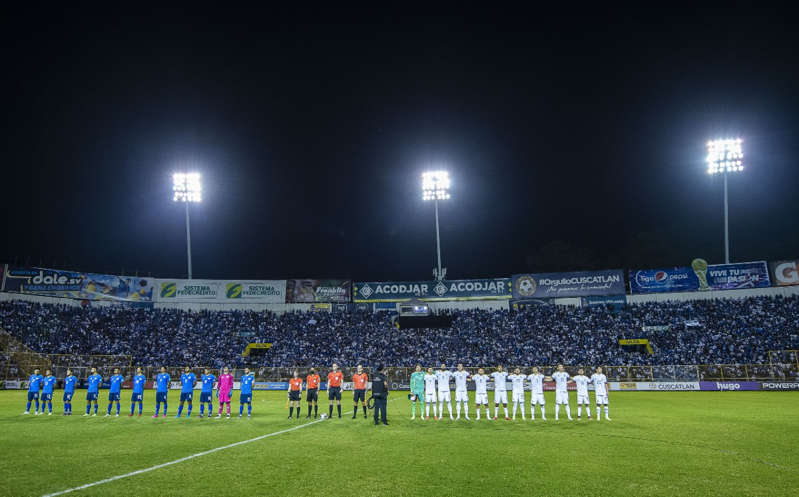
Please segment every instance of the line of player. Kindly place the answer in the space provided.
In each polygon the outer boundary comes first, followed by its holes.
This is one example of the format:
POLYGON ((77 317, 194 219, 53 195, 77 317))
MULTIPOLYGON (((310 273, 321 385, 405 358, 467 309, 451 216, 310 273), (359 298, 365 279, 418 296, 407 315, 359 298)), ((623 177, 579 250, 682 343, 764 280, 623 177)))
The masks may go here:
MULTIPOLYGON (((207 367, 199 380, 201 384, 200 401, 200 418, 204 417, 207 404, 207 418, 212 418, 214 398, 218 401, 218 410, 216 418, 222 418, 225 406, 227 419, 231 417, 231 401, 234 383, 228 367, 224 367, 218 379, 207 367)), ((31 406, 35 401, 34 415, 44 414, 47 407, 47 415, 52 415, 52 401, 56 380, 49 369, 42 376, 39 369, 35 369, 34 374, 30 376, 26 408, 22 415, 29 415, 31 406)), ((175 417, 179 419, 183 415, 184 404, 188 404, 186 418, 191 417, 193 404, 194 390, 198 380, 188 365, 180 377, 180 403, 175 417)), ((167 372, 166 367, 162 367, 154 379, 156 394, 156 406, 153 418, 167 416, 168 396, 171 385, 171 377, 167 372)), ((97 416, 99 407, 99 391, 104 379, 95 368, 91 368, 87 381, 86 408, 84 416, 97 416)), ((115 416, 119 417, 121 409, 120 400, 122 387, 125 377, 120 374, 119 368, 114 368, 114 374, 109 378, 108 401, 105 417, 111 417, 114 404, 116 408, 115 416)), ((247 407, 247 418, 252 414, 252 395, 255 375, 246 367, 240 379, 239 417, 243 416, 245 404, 247 407)), ((129 417, 133 417, 138 406, 138 416, 142 417, 144 389, 147 378, 142 373, 142 368, 137 368, 132 380, 132 391, 129 417)), ((78 380, 73 374, 71 370, 67 370, 64 382, 63 404, 64 408, 63 415, 67 416, 72 414, 72 402, 78 380)))
POLYGON ((591 419, 591 406, 589 396, 589 385, 593 384, 595 393, 596 419, 600 420, 601 408, 604 407, 605 419, 609 421, 608 392, 607 377, 603 374, 601 366, 597 368, 590 378, 584 375, 584 371, 581 367, 576 376, 570 377, 561 363, 557 367, 557 371, 550 376, 546 376, 540 373, 537 367, 533 367, 531 374, 525 375, 517 367, 511 375, 500 365, 488 376, 482 367, 474 376, 464 369, 462 364, 458 364, 457 371, 453 372, 447 369, 445 364, 441 364, 440 369, 436 371, 430 366, 424 374, 421 365, 417 365, 410 378, 411 400, 411 420, 416 419, 417 402, 420 417, 422 417, 421 399, 424 399, 424 419, 429 419, 431 405, 434 419, 440 420, 444 417, 443 405, 446 404, 450 419, 460 420, 462 407, 466 420, 470 419, 469 414, 467 381, 475 381, 475 397, 476 419, 480 419, 482 406, 485 410, 486 419, 490 420, 498 418, 500 404, 502 404, 506 420, 510 420, 508 409, 507 380, 511 382, 512 393, 511 398, 513 404, 512 419, 516 419, 517 408, 521 408, 521 417, 525 421, 525 383, 529 383, 531 393, 530 404, 531 421, 535 419, 535 406, 540 406, 541 418, 546 421, 544 390, 543 385, 544 381, 554 381, 556 397, 555 404, 555 420, 559 419, 560 408, 563 404, 568 419, 573 421, 569 403, 568 385, 570 378, 575 382, 577 389, 577 419, 581 419, 583 406, 586 408, 587 418, 591 419), (494 380, 494 417, 490 415, 487 387, 489 379, 494 380), (457 417, 453 417, 450 386, 451 378, 455 383, 455 400, 457 417))

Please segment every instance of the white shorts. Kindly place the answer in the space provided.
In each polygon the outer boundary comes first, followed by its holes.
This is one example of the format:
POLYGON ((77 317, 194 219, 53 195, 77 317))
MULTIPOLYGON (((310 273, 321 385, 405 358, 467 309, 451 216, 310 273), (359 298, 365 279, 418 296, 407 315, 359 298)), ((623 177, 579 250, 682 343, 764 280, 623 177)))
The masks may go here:
POLYGON ((434 391, 426 391, 425 394, 425 402, 431 402, 435 403, 437 401, 436 396, 436 392, 434 391))
POLYGON ((568 391, 564 392, 558 391, 556 391, 556 404, 568 404, 569 400, 569 396, 568 391))
POLYGON ((508 403, 507 398, 507 391, 495 391, 494 394, 494 403, 497 404, 501 403, 506 404, 508 403))
POLYGON ((524 391, 513 391, 512 394, 512 401, 515 402, 519 402, 523 403, 525 400, 525 396, 524 391))
POLYGON ((541 393, 532 393, 531 396, 531 404, 534 405, 538 403, 538 404, 545 405, 545 400, 543 392, 539 392, 541 393))
POLYGON ((577 397, 577 404, 590 404, 589 396, 586 392, 586 394, 578 394, 577 397))
POLYGON ((476 393, 475 399, 475 403, 478 405, 487 405, 488 403, 488 397, 487 393, 483 392, 485 393, 476 393))
POLYGON ((456 390, 455 395, 455 401, 458 402, 468 402, 468 391, 464 390, 456 390))
POLYGON ((449 391, 440 391, 439 390, 438 395, 439 402, 445 402, 450 403, 451 401, 451 392, 449 391))
POLYGON ((608 403, 608 399, 607 395, 597 395, 595 396, 596 404, 599 405, 607 405, 608 403))

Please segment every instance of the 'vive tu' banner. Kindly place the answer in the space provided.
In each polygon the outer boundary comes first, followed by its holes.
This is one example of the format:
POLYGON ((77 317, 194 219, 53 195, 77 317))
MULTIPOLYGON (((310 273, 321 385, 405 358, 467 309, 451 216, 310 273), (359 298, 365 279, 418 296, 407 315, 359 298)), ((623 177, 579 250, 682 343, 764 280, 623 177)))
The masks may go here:
POLYGON ((441 281, 389 282, 356 282, 353 288, 353 302, 398 302, 416 299, 427 301, 502 299, 510 299, 510 278, 495 278, 493 279, 480 279, 441 281))
POLYGON ((622 270, 602 270, 600 271, 587 271, 559 273, 515 274, 512 278, 513 299, 544 298, 577 297, 597 295, 625 295, 625 284, 622 270))
POLYGON ((8 267, 5 282, 5 291, 58 297, 62 297, 86 300, 105 300, 139 302, 149 302, 153 301, 154 280, 145 278, 86 273, 35 267, 8 267))
POLYGON ((258 280, 254 281, 210 280, 199 280, 162 279, 157 280, 158 302, 237 302, 260 303, 285 303, 286 284, 285 280, 258 280))

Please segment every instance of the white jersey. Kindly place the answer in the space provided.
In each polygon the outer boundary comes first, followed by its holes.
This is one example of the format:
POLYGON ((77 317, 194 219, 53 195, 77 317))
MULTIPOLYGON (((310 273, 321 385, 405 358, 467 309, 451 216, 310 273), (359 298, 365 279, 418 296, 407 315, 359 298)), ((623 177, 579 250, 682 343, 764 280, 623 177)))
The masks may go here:
POLYGON ((451 371, 446 370, 439 370, 435 372, 438 383, 438 392, 450 392, 450 387, 449 382, 451 377, 453 376, 451 371))
POLYGON ((526 378, 526 376, 521 374, 517 375, 517 374, 508 375, 508 379, 512 382, 512 390, 514 393, 523 392, 524 390, 524 381, 526 378))
POLYGON ((425 386, 425 393, 436 392, 436 376, 433 374, 425 374, 424 378, 425 386))
POLYGON ((455 379, 456 391, 467 391, 467 378, 469 377, 469 373, 466 371, 455 371, 452 375, 455 379))
POLYGON ((493 379, 495 383, 495 392, 506 392, 506 380, 508 376, 508 373, 503 371, 504 372, 494 372, 490 375, 493 379))
POLYGON ((595 394, 599 396, 607 396, 607 379, 604 374, 600 374, 594 373, 591 377, 590 381, 594 384, 595 388, 595 394))
POLYGON ((531 374, 527 377, 530 382, 531 386, 531 393, 536 394, 543 393, 543 383, 544 375, 539 373, 535 374, 531 374))
POLYGON ((560 392, 564 393, 568 391, 567 386, 569 378, 569 373, 565 372, 556 372, 551 375, 553 379, 556 383, 556 392, 560 392))
POLYGON ((588 396, 588 385, 591 380, 587 377, 583 375, 578 375, 573 377, 574 382, 576 383, 577 393, 578 396, 588 396))
POLYGON ((484 374, 477 374, 472 377, 475 383, 476 389, 476 394, 486 394, 487 384, 489 377, 484 374))

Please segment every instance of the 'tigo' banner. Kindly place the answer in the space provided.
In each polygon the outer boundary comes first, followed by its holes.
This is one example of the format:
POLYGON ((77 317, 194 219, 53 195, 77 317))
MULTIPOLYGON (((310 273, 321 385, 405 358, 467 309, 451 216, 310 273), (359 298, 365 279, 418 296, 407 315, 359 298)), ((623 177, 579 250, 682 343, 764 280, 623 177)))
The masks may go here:
POLYGON ((632 293, 649 293, 738 289, 764 287, 770 286, 769 272, 765 261, 725 264, 709 265, 702 259, 695 259, 690 267, 680 267, 661 269, 631 270, 629 274, 630 286, 632 293))

